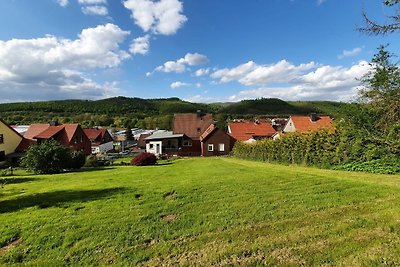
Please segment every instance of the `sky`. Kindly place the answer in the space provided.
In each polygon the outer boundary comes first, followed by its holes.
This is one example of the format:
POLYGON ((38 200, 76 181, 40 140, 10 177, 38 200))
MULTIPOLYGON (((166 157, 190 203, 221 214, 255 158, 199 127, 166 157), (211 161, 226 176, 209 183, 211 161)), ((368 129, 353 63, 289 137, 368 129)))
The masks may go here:
POLYGON ((148 98, 161 98, 176 97, 193 102, 236 102, 244 99, 267 98, 279 98, 285 100, 315 100, 356 101, 360 83, 358 79, 369 71, 369 62, 380 44, 389 44, 388 50, 399 55, 400 42, 398 33, 387 36, 369 36, 356 31, 357 27, 363 26, 362 11, 380 23, 394 10, 383 5, 382 0, 113 0, 0 0, 0 103, 68 99, 100 99, 117 96, 148 98))

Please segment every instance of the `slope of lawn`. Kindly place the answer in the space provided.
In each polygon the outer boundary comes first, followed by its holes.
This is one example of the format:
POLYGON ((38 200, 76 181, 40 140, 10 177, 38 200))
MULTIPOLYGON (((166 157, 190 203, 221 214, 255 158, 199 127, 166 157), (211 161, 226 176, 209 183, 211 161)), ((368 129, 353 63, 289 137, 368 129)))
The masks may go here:
POLYGON ((86 266, 114 264, 118 266, 159 266, 182 265, 186 266, 279 265, 341 265, 345 266, 364 265, 400 265, 400 176, 380 175, 324 170, 301 167, 276 165, 225 158, 194 158, 177 160, 167 164, 151 167, 115 167, 49 176, 43 175, 23 175, 7 178, 7 183, 0 191, 0 265, 24 264, 28 266, 54 266, 77 265, 86 266))

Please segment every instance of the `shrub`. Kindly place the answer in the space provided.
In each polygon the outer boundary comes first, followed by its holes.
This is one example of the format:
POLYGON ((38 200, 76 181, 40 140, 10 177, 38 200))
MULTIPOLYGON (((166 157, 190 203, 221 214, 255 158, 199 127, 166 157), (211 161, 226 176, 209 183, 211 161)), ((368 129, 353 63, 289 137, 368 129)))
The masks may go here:
POLYGON ((71 153, 70 149, 60 144, 54 140, 47 140, 40 144, 31 146, 28 150, 25 156, 22 160, 22 166, 26 168, 30 172, 38 174, 50 174, 59 173, 66 169, 70 167, 72 159, 71 153))
POLYGON ((86 160, 86 156, 82 153, 81 152, 73 151, 71 154, 71 161, 70 168, 74 169, 78 169, 82 168, 85 164, 86 160))
POLYGON ((144 152, 134 157, 131 161, 131 165, 136 166, 146 166, 155 165, 157 162, 157 158, 154 154, 145 152, 144 152))

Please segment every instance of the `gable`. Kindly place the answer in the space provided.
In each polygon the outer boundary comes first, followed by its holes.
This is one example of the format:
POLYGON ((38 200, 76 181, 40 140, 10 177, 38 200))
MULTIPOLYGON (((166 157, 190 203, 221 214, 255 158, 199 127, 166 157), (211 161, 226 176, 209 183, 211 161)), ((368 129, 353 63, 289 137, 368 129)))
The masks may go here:
POLYGON ((4 152, 5 156, 11 153, 14 153, 16 149, 23 139, 23 137, 6 123, 1 119, 0 120, 0 151, 4 152))

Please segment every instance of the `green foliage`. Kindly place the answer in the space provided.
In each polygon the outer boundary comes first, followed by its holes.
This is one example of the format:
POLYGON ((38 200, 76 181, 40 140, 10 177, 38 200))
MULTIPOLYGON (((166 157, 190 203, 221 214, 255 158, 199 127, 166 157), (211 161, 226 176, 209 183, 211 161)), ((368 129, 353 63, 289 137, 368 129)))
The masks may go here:
POLYGON ((375 118, 377 118, 374 126, 379 127, 384 133, 388 132, 391 125, 400 121, 400 70, 396 63, 392 63, 394 55, 387 51, 385 46, 381 45, 378 49, 378 53, 374 55, 370 64, 372 69, 372 70, 361 79, 364 89, 360 91, 360 96, 365 100, 367 104, 376 114, 375 118))
POLYGON ((70 149, 60 144, 54 140, 47 140, 40 144, 31 146, 22 160, 22 165, 27 171, 32 172, 38 174, 50 174, 59 173, 66 169, 70 169, 72 162, 72 157, 70 149))
POLYGON ((358 162, 353 162, 337 166, 336 169, 342 170, 366 172, 384 174, 393 174, 400 173, 400 161, 399 159, 389 158, 383 158, 381 159, 376 159, 368 161, 362 162, 356 161, 358 162))
POLYGON ((82 152, 72 151, 71 154, 71 161, 70 168, 75 169, 79 169, 83 167, 85 165, 86 161, 86 157, 82 152))
POLYGON ((379 139, 373 138, 344 129, 333 132, 323 131, 311 132, 306 134, 294 133, 287 134, 277 140, 263 140, 253 144, 247 144, 240 142, 236 143, 233 150, 233 155, 239 158, 270 162, 274 162, 286 164, 298 164, 325 167, 331 167, 352 162, 359 162, 375 160, 390 156, 397 157, 400 152, 400 146, 395 147, 385 144, 379 139))

